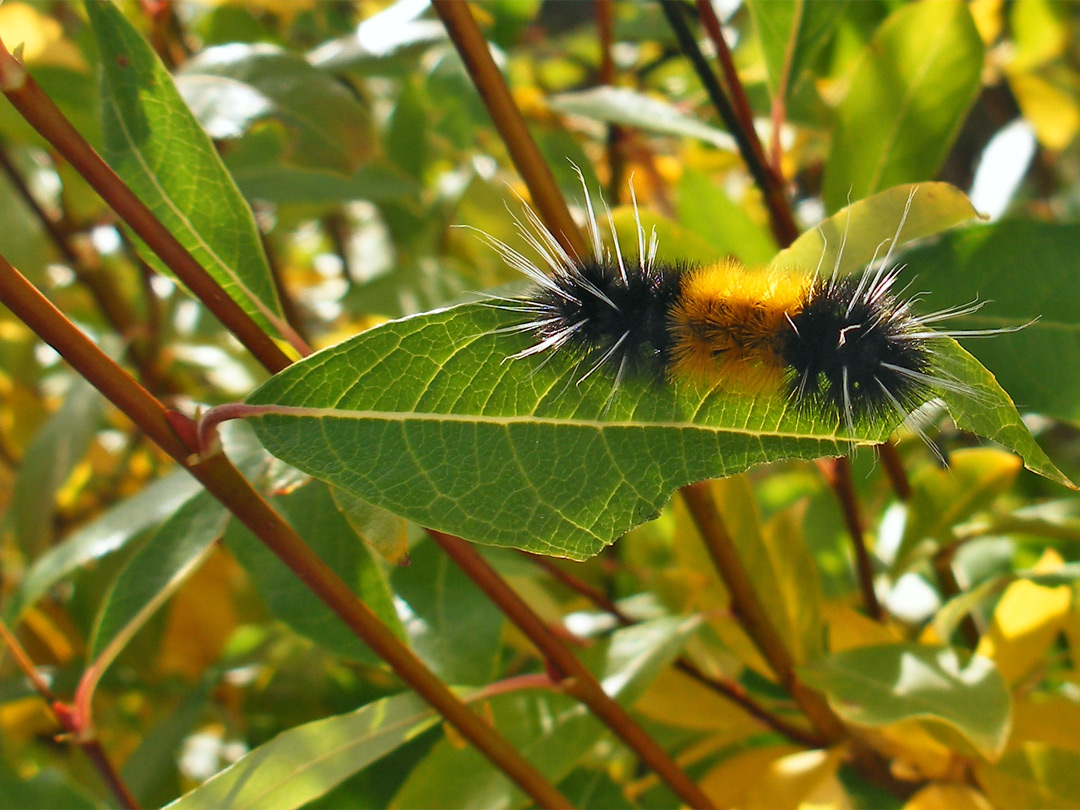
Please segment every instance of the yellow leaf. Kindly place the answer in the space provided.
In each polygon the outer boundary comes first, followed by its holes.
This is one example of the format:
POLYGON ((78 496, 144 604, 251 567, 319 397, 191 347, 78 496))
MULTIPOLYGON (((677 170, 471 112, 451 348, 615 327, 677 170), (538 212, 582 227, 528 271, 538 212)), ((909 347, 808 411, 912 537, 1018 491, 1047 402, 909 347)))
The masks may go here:
POLYGON ((995 765, 977 761, 974 771, 977 781, 993 805, 1004 808, 1059 808, 1063 810, 1080 807, 1080 756, 1076 752, 1063 750, 1037 743, 1026 743, 1021 747, 1008 753, 995 765))
POLYGON ((818 750, 795 750, 789 746, 771 746, 742 752, 714 767, 701 781, 702 790, 719 806, 732 806, 754 810, 758 808, 849 808, 852 804, 836 775, 844 753, 840 749, 818 750))
POLYGON ((937 783, 928 785, 912 796, 904 806, 904 810, 992 810, 993 806, 984 795, 970 786, 960 783, 937 783))
POLYGON ((0 705, 0 731, 6 744, 17 746, 24 745, 39 735, 49 735, 62 732, 43 699, 34 695, 15 699, 0 705))
POLYGON ((1071 143, 1080 129, 1080 102, 1075 95, 1060 87, 1043 77, 1032 73, 1009 74, 1009 85, 1026 120, 1031 124, 1040 143, 1053 151, 1060 151, 1071 143))
POLYGON ((778 745, 747 750, 730 757, 711 769, 700 781, 699 786, 717 807, 745 807, 751 785, 764 777, 771 763, 785 756, 800 752, 794 746, 778 745))
POLYGON ((1026 742, 1041 742, 1080 753, 1080 703, 1060 695, 1043 697, 1031 696, 1014 704, 1013 726, 1009 746, 1019 746, 1026 742))
POLYGON ((63 29, 59 22, 27 3, 10 2, 0 5, 0 29, 3 33, 4 44, 12 51, 21 44, 23 48, 22 57, 27 64, 66 67, 76 70, 85 70, 87 66, 76 45, 64 37, 63 29))
POLYGON ((1072 589, 1068 586, 1044 587, 1027 580, 1019 580, 1009 585, 995 609, 991 626, 980 640, 976 652, 995 661, 1007 683, 1014 683, 1026 674, 1038 663, 1044 659, 1059 632, 1063 629, 1072 601, 1072 589))
POLYGON ((1003 28, 1003 0, 973 0, 968 5, 981 39, 988 46, 994 43, 1000 35, 1003 28))
POLYGON ((897 643, 903 640, 901 633, 892 627, 873 620, 848 606, 834 603, 825 605, 824 611, 828 632, 829 645, 831 652, 837 653, 856 648, 866 646, 897 643))
POLYGON ((912 719, 901 721, 878 729, 868 728, 862 730, 861 734, 866 741, 893 761, 892 768, 899 776, 915 781, 952 779, 959 776, 960 762, 949 747, 929 733, 919 720, 912 719))
POLYGON ((210 665, 219 659, 222 648, 238 623, 233 601, 233 596, 242 571, 232 557, 218 550, 210 556, 174 597, 170 605, 166 629, 162 640, 159 667, 163 673, 175 673, 194 680, 210 665))
POLYGON ((647 718, 678 727, 697 730, 741 732, 740 736, 761 732, 765 727, 741 709, 732 701, 720 695, 684 673, 669 668, 653 681, 650 687, 635 703, 634 709, 647 718))

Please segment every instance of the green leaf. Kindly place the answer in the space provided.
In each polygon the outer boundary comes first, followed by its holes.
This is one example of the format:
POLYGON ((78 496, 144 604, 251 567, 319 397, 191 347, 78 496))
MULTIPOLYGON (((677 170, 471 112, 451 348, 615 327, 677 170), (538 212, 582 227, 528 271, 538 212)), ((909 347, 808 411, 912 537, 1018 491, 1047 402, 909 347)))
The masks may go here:
POLYGON ((847 95, 836 110, 836 128, 825 171, 823 195, 828 210, 838 210, 848 198, 859 199, 890 185, 933 178, 953 142, 980 87, 983 62, 983 44, 966 5, 958 0, 906 4, 885 20, 851 70, 847 95))
POLYGON ((976 763, 975 778, 995 807, 1023 807, 1035 810, 1069 810, 1080 805, 1080 752, 1064 749, 1034 741, 1025 741, 1017 748, 1009 752, 997 763, 976 763))
POLYGON ((670 103, 629 89, 606 86, 601 86, 582 91, 555 95, 548 99, 548 105, 558 112, 590 118, 608 123, 619 124, 662 135, 696 138, 725 151, 735 152, 734 139, 727 133, 703 123, 698 118, 684 113, 670 103))
POLYGON ((316 169, 331 170, 348 175, 356 171, 370 152, 372 136, 369 113, 344 84, 311 66, 303 57, 264 43, 249 45, 236 43, 204 50, 186 63, 177 78, 177 87, 181 95, 211 137, 217 140, 240 138, 260 121, 273 120, 282 123, 289 136, 288 151, 283 157, 285 163, 316 169))
MULTIPOLYGON (((384 575, 374 554, 357 535, 336 506, 327 485, 315 481, 273 499, 273 505, 298 532, 305 541, 392 630, 404 637, 384 575)), ((252 576, 270 611, 295 630, 338 654, 371 663, 379 663, 380 659, 283 563, 242 525, 233 522, 226 533, 226 544, 252 576)))
POLYGON ((35 769, 31 777, 19 772, 6 760, 0 760, 0 798, 5 806, 18 807, 24 810, 54 810, 61 807, 70 810, 97 810, 104 806, 83 792, 85 788, 76 777, 50 767, 35 769))
POLYGON ((966 194, 946 183, 927 182, 890 188, 853 203, 802 234, 787 248, 779 252, 770 262, 770 266, 780 268, 821 268, 822 274, 832 273, 834 267, 841 275, 862 270, 875 255, 882 259, 893 237, 897 238, 897 246, 941 232, 978 216, 966 194), (910 207, 902 229, 898 230, 910 199, 910 207))
MULTIPOLYGON (((101 52, 103 122, 106 157, 110 165, 167 228, 234 300, 265 329, 278 334, 283 323, 280 305, 252 213, 223 165, 211 141, 183 102, 169 74, 147 42, 111 2, 89 2, 84 5, 101 52)), ((142 255, 160 272, 171 275, 171 271, 143 244, 142 255)))
MULTIPOLYGON (((485 305, 466 305, 389 323, 303 360, 271 379, 247 399, 251 405, 274 406, 249 418, 266 449, 287 462, 369 502, 423 524, 479 542, 583 559, 591 556, 628 529, 655 516, 675 488, 694 481, 731 475, 763 461, 844 454, 853 443, 878 443, 889 435, 892 424, 858 426, 850 437, 837 418, 791 411, 778 395, 753 397, 710 389, 690 381, 661 386, 638 380, 625 381, 613 397, 610 380, 598 373, 578 385, 582 370, 565 357, 506 363, 502 360, 529 345, 529 336, 498 334, 520 317, 485 305)), ((978 393, 978 404, 947 392, 944 396, 959 423, 1018 450, 1035 470, 1052 476, 1056 471, 1027 433, 1006 395, 977 363, 948 340, 938 346, 949 373, 978 393)))
POLYGON ((335 504, 358 536, 386 561, 396 564, 407 564, 408 559, 407 536, 407 523, 401 518, 385 510, 374 506, 340 489, 332 488, 331 493, 335 504))
POLYGON ((1007 740, 1011 721, 1011 701, 1007 686, 992 662, 979 656, 967 656, 952 648, 903 643, 899 644, 863 647, 835 654, 799 668, 799 674, 807 684, 825 693, 833 709, 847 722, 876 727, 914 719, 925 720, 954 730, 986 757, 1000 756, 1007 740))
POLYGON ((122 649, 125 644, 195 571, 212 551, 212 545, 223 533, 230 515, 209 493, 202 493, 183 505, 128 562, 116 580, 104 602, 91 639, 89 657, 101 673, 122 649))
POLYGON ((490 682, 496 671, 505 617, 494 603, 432 542, 423 542, 410 552, 411 565, 397 568, 391 573, 391 586, 403 613, 403 623, 412 648, 441 679, 451 684, 484 684, 490 682))
POLYGON ((748 5, 765 57, 769 88, 773 97, 786 101, 798 84, 804 70, 830 38, 832 31, 843 15, 848 4, 842 0, 751 0, 748 5))
POLYGON ((11 495, 11 504, 4 520, 6 530, 13 532, 17 545, 27 557, 34 558, 46 551, 53 543, 57 493, 89 450, 99 428, 104 400, 98 391, 81 377, 74 379, 60 408, 46 422, 25 452, 11 495))
POLYGON ((37 560, 20 583, 4 611, 5 622, 13 623, 51 587, 86 564, 119 550, 147 529, 163 521, 201 490, 199 482, 184 471, 177 471, 151 483, 137 493, 116 504, 97 519, 79 529, 37 560))
MULTIPOLYGON (((743 208, 733 202, 722 187, 718 186, 703 173, 687 168, 683 171, 679 186, 678 209, 680 225, 697 238, 707 240, 718 252, 717 258, 727 255, 733 255, 747 265, 755 266, 769 262, 777 252, 776 243, 766 227, 752 219, 743 208)), ((681 243, 662 240, 663 245, 679 244, 681 254, 681 243)))
POLYGON ((975 297, 986 302, 981 309, 949 324, 958 329, 989 329, 1029 324, 1017 333, 970 341, 972 353, 988 366, 1023 409, 1073 421, 1080 421, 1080 375, 1063 371, 1080 367, 1080 287, 1074 279, 1075 256, 1080 255, 1080 225, 1012 220, 960 230, 946 235, 938 242, 904 255, 922 285, 932 291, 926 303, 938 309, 970 303, 975 297))
POLYGON ((234 810, 271 807, 287 810, 300 807, 321 796, 342 781, 367 767, 436 723, 439 718, 416 694, 406 693, 376 701, 352 713, 327 718, 290 729, 252 751, 198 787, 167 806, 171 810, 196 810, 212 807, 234 810))

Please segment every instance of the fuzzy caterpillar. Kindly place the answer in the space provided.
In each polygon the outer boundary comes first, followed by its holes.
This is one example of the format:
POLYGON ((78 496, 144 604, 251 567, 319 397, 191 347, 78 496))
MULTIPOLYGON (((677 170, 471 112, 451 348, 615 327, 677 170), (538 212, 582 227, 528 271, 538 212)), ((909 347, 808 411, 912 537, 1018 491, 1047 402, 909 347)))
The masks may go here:
POLYGON ((1014 328, 987 330, 937 330, 934 325, 977 311, 980 302, 923 315, 913 313, 912 301, 894 290, 904 265, 889 265, 912 202, 913 191, 898 226, 881 259, 876 253, 862 273, 840 275, 843 242, 831 273, 804 269, 748 268, 731 259, 703 265, 657 259, 658 241, 654 230, 647 243, 635 200, 637 252, 633 260, 623 254, 609 210, 614 254, 603 244, 587 188, 582 177, 591 255, 585 258, 569 255, 526 204, 524 222, 515 217, 521 235, 547 266, 548 273, 503 242, 482 234, 507 262, 531 280, 533 287, 523 298, 503 299, 496 305, 522 315, 521 322, 501 331, 531 333, 537 341, 508 359, 566 352, 583 368, 579 382, 606 368, 613 377, 612 397, 626 376, 645 376, 655 380, 697 379, 741 394, 780 393, 796 406, 837 418, 853 433, 856 424, 897 415, 904 419, 943 390, 976 397, 974 390, 939 369, 934 343, 942 339, 997 334, 1014 328))

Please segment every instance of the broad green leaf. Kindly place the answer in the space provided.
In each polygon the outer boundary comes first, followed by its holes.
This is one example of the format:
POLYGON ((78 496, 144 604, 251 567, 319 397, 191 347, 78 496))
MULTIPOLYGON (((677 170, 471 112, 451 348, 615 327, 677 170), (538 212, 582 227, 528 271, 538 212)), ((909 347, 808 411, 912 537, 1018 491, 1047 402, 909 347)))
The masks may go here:
POLYGON ((981 762, 976 763, 975 777, 995 807, 1022 807, 1034 810, 1069 810, 1080 805, 1080 753, 1055 747, 1039 742, 1025 742, 993 764, 981 762))
POLYGON ((559 112, 632 127, 656 134, 695 138, 711 144, 721 150, 735 152, 734 139, 727 133, 701 122, 698 118, 684 113, 666 101, 625 88, 600 86, 586 90, 557 95, 548 99, 549 106, 559 112))
POLYGON ((13 623, 51 587, 86 564, 116 551, 148 529, 166 519, 201 490, 199 482, 184 471, 178 471, 156 480, 137 493, 117 503, 98 518, 75 532, 36 561, 21 581, 4 611, 5 622, 13 623))
POLYGON ((971 352, 990 368, 1022 409, 1080 422, 1080 374, 1066 372, 1080 366, 1080 289, 1073 270, 1080 248, 1080 225, 1011 220, 959 230, 945 235, 940 241, 904 255, 920 285, 931 291, 926 304, 936 310, 981 300, 987 303, 976 312, 949 323, 956 329, 989 329, 1027 325, 1017 333, 969 341, 971 352))
POLYGON ((441 679, 451 684, 486 684, 496 673, 505 617, 498 608, 450 559, 435 543, 422 542, 410 552, 411 565, 395 568, 391 573, 390 582, 410 646, 441 679))
MULTIPOLYGON (((282 514, 306 542, 357 594, 380 618, 400 636, 404 637, 384 575, 374 554, 357 535, 336 506, 325 483, 314 481, 273 499, 274 508, 282 514)), ((372 663, 380 662, 366 645, 283 563, 242 525, 233 522, 226 533, 226 541, 229 548, 253 578, 270 611, 297 631, 338 654, 372 663)))
POLYGON ((254 750, 198 787, 167 806, 171 810, 198 810, 209 807, 236 810, 271 807, 287 810, 300 807, 321 796, 343 780, 360 771, 438 722, 439 716, 418 697, 410 692, 372 702, 352 713, 327 718, 290 729, 254 750))
MULTIPOLYGON (((146 41, 111 2, 86 2, 85 6, 102 57, 102 107, 106 157, 110 165, 179 241, 236 302, 265 329, 278 334, 283 327, 280 305, 251 210, 222 164, 211 141, 185 105, 168 72, 146 41)), ((143 245, 143 255, 160 273, 172 272, 143 245)))
MULTIPOLYGON (((792 411, 778 395, 751 397, 709 388, 691 381, 661 385, 626 380, 613 396, 610 379, 599 373, 576 385, 584 371, 568 359, 502 362, 530 344, 530 337, 497 332, 518 322, 517 315, 483 305, 466 305, 385 324, 293 365, 262 386, 247 400, 252 405, 273 406, 253 413, 249 420, 267 449, 290 464, 374 504, 425 525, 480 542, 581 559, 588 558, 630 528, 655 516, 674 489, 690 482, 734 474, 763 461, 844 454, 854 443, 880 443, 894 425, 861 425, 850 437, 837 418, 792 411)), ((1060 477, 1028 434, 1006 395, 977 363, 949 341, 938 345, 947 371, 979 394, 977 404, 951 393, 944 396, 959 424, 1017 449, 1035 470, 1060 477)))
POLYGON ((74 378, 60 408, 48 419, 24 454, 11 495, 11 502, 4 520, 6 531, 12 532, 17 545, 29 559, 41 555, 52 545, 57 493, 89 450, 99 427, 104 401, 100 393, 88 382, 80 378, 74 378))
POLYGON ((902 538, 894 558, 893 573, 896 577, 919 560, 952 542, 951 529, 990 503, 1013 485, 1020 470, 1019 460, 1013 455, 994 448, 968 448, 950 454, 948 468, 924 467, 912 479, 912 496, 908 503, 908 514, 902 538))
POLYGON ((177 78, 177 87, 184 100, 211 137, 218 140, 239 138, 259 122, 274 120, 283 124, 289 138, 285 163, 349 175, 356 171, 370 151, 372 134, 368 112, 344 84, 311 66, 303 57, 264 43, 252 45, 236 43, 204 50, 186 63, 177 78))
POLYGON ((933 177, 952 144, 981 85, 984 47, 967 6, 958 0, 915 3, 901 7, 882 24, 850 72, 848 92, 836 111, 836 128, 825 171, 823 195, 828 211, 838 210, 848 198, 860 199, 889 186, 933 177))
MULTIPOLYGON (((719 256, 733 255, 749 266, 755 266, 769 262, 776 253, 776 243, 766 227, 752 218, 743 208, 733 202, 722 187, 716 185, 705 174, 686 168, 680 180, 678 205, 679 223, 697 238, 706 240, 719 251, 719 256)), ((662 240, 660 244, 670 251, 673 245, 678 245, 681 256, 682 243, 662 240)))
POLYGON ((774 98, 784 101, 798 84, 802 73, 829 39, 833 29, 844 13, 847 2, 834 0, 752 0, 748 5, 764 54, 770 92, 774 98))
MULTIPOLYGON (((521 693, 498 696, 487 702, 494 724, 520 752, 552 782, 559 783, 608 732, 583 704, 569 701, 561 695, 521 693)), ((419 763, 390 805, 397 810, 429 807, 432 802, 431 785, 438 785, 438 805, 445 808, 506 808, 526 805, 527 800, 521 791, 472 747, 465 748, 445 738, 419 763)), ((663 618, 618 631, 606 642, 590 650, 585 659, 591 670, 599 676, 606 691, 625 705, 633 702, 677 655, 697 625, 697 621, 663 618)))
POLYGON ((834 710, 848 722, 870 726, 884 726, 906 720, 926 720, 952 728, 986 757, 997 757, 1004 748, 1010 727, 1011 703, 1007 686, 997 669, 989 660, 975 655, 968 657, 952 648, 903 643, 891 645, 863 647, 832 655, 799 668, 799 673, 808 685, 825 693, 834 710))
POLYGON ((91 638, 89 658, 99 669, 98 676, 108 666, 135 632, 154 614, 198 567, 213 549, 213 542, 222 535, 229 517, 228 511, 205 491, 184 504, 129 561, 118 577, 104 602, 91 638))
POLYGON ((947 183, 927 182, 890 188, 851 204, 802 234, 787 248, 779 252, 770 263, 771 267, 812 269, 820 267, 823 275, 830 273, 835 269, 841 274, 857 272, 867 265, 872 257, 883 259, 894 237, 898 248, 906 243, 943 232, 978 215, 965 193, 947 183), (903 212, 911 201, 906 220, 903 212))

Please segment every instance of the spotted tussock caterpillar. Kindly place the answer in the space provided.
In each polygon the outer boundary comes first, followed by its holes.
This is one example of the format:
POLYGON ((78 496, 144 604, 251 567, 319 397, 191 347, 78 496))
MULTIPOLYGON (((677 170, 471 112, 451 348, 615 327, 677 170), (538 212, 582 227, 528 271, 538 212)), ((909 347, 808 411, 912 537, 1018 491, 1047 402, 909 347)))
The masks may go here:
POLYGON ((912 202, 913 190, 893 238, 884 241, 861 274, 840 274, 843 241, 833 268, 764 268, 749 268, 731 259, 703 265, 657 258, 658 244, 655 228, 647 241, 631 184, 637 232, 636 257, 625 256, 608 209, 614 254, 603 244, 586 183, 578 170, 584 191, 591 256, 581 258, 568 253, 527 204, 523 207, 526 223, 514 216, 520 235, 542 259, 549 273, 500 240, 481 234, 509 264, 532 281, 532 287, 522 298, 504 299, 493 305, 521 314, 521 322, 499 331, 533 334, 535 343, 507 359, 568 352, 582 370, 579 383, 605 368, 613 377, 612 397, 627 376, 646 376, 656 380, 699 379, 731 391, 750 394, 779 392, 797 406, 833 416, 853 433, 857 424, 898 415, 904 420, 943 390, 975 397, 977 392, 940 369, 934 343, 944 338, 979 336, 1014 330, 935 330, 934 325, 976 312, 981 302, 918 316, 911 307, 918 296, 905 297, 894 289, 904 266, 890 264, 912 202))

